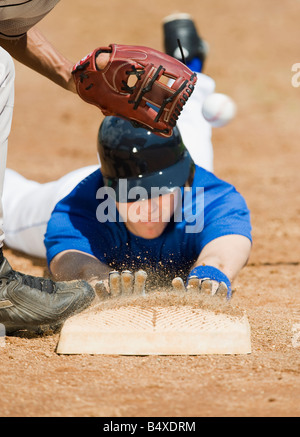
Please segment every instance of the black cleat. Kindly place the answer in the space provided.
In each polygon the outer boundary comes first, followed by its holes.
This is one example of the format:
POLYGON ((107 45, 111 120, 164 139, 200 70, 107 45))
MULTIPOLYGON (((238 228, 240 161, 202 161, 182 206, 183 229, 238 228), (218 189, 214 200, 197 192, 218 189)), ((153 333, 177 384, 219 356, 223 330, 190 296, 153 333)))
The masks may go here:
POLYGON ((195 25, 190 15, 185 13, 179 13, 167 16, 163 21, 164 43, 165 52, 169 55, 187 64, 196 58, 200 59, 201 67, 204 63, 208 52, 208 47, 206 42, 202 40, 198 33, 195 25), (182 57, 182 53, 178 41, 180 41, 184 57, 182 57))
POLYGON ((86 281, 55 282, 50 279, 36 277, 17 272, 13 270, 5 257, 0 266, 0 324, 4 325, 6 333, 11 333, 18 330, 35 330, 40 327, 45 326, 62 324, 69 317, 80 312, 89 306, 95 297, 95 293, 92 287, 86 281))

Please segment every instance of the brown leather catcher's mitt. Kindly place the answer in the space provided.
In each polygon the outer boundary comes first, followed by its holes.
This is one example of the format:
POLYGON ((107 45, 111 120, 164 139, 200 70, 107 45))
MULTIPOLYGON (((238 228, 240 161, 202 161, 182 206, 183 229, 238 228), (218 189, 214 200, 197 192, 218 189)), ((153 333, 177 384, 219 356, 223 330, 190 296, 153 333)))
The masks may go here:
POLYGON ((170 136, 184 105, 193 91, 197 76, 183 63, 168 55, 147 47, 112 44, 108 47, 99 47, 76 64, 73 69, 73 74, 78 94, 83 100, 100 108, 104 115, 116 115, 130 120, 135 127, 143 127, 162 136, 170 136), (96 57, 102 52, 111 53, 109 62, 104 69, 98 70, 96 63, 96 57))

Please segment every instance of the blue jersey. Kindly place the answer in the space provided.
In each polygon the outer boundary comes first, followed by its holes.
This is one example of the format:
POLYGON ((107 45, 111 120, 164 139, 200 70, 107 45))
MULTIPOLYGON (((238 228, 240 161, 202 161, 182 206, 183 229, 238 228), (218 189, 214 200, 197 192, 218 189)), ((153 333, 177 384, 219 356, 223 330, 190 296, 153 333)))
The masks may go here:
POLYGON ((251 233, 250 214, 244 199, 231 184, 224 182, 208 171, 196 166, 195 174, 191 191, 187 192, 182 189, 182 201, 180 205, 180 215, 177 211, 160 236, 153 239, 145 239, 134 235, 127 229, 123 220, 116 213, 116 220, 99 221, 97 211, 104 200, 99 200, 97 193, 100 188, 104 186, 101 171, 97 170, 78 184, 69 195, 57 203, 50 218, 44 240, 47 252, 48 263, 59 253, 66 250, 78 250, 94 256, 104 263, 117 270, 130 270, 145 269, 149 274, 153 273, 158 277, 167 275, 172 277, 187 275, 205 245, 216 238, 231 234, 239 234, 251 239, 251 233))

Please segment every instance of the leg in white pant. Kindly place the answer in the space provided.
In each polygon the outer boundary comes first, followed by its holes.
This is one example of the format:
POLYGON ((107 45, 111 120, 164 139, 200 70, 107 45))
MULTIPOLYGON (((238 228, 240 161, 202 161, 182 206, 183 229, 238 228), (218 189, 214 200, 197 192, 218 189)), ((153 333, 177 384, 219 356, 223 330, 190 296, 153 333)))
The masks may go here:
POLYGON ((43 258, 46 257, 46 250, 44 244, 44 237, 51 214, 56 204, 60 200, 70 193, 77 184, 94 171, 98 169, 98 165, 93 166, 87 166, 69 173, 57 180, 46 183, 40 183, 25 178, 13 170, 6 168, 3 195, 5 243, 8 247, 24 252, 29 255, 35 256, 43 258))
POLYGON ((184 107, 177 124, 181 134, 184 143, 195 163, 199 166, 209 171, 213 172, 213 160, 212 129, 209 123, 204 118, 202 114, 202 106, 204 101, 207 96, 214 92, 215 88, 215 83, 213 79, 199 72, 197 76, 198 79, 194 91, 184 107))
POLYGON ((4 178, 6 163, 8 139, 10 132, 13 113, 14 99, 14 84, 15 72, 13 60, 9 54, 0 46, 0 247, 2 247, 4 238, 3 223, 3 217, 2 198, 4 178))

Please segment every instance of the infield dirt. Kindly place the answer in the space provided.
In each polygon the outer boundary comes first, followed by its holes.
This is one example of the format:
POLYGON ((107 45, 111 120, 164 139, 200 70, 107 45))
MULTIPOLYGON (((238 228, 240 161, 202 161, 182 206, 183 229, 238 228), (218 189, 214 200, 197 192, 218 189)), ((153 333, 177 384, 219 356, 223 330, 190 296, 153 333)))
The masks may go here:
MULTIPOLYGON (((187 356, 169 357, 143 356, 58 356, 55 351, 58 339, 58 333, 47 332, 42 335, 23 333, 7 338, 0 350, 0 417, 7 417, 108 417, 167 416, 171 417, 262 416, 300 416, 299 360, 300 356, 300 271, 299 264, 300 210, 299 135, 300 89, 292 85, 292 66, 299 62, 299 27, 300 3, 294 0, 254 0, 250 2, 242 0, 191 0, 182 7, 182 2, 177 0, 149 3, 139 0, 125 7, 123 1, 99 2, 92 0, 74 0, 60 3, 39 26, 46 36, 63 53, 75 62, 97 46, 115 43, 146 45, 163 51, 161 21, 167 15, 176 11, 192 13, 202 36, 209 42, 210 50, 204 72, 216 80, 216 91, 228 94, 236 101, 238 110, 236 118, 230 125, 213 131, 215 174, 233 184, 245 197, 252 214, 254 244, 250 260, 235 282, 232 304, 246 311, 252 329, 252 354, 244 356, 187 356)), ((16 94, 14 118, 9 144, 8 166, 29 178, 43 182, 57 178, 74 169, 96 163, 96 134, 102 116, 98 109, 88 105, 16 62, 16 94)), ((15 269, 35 275, 47 274, 46 262, 6 249, 5 253, 15 269)))

